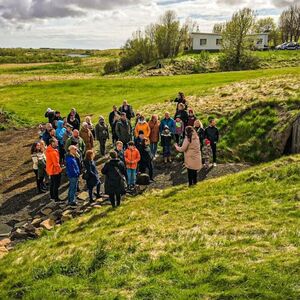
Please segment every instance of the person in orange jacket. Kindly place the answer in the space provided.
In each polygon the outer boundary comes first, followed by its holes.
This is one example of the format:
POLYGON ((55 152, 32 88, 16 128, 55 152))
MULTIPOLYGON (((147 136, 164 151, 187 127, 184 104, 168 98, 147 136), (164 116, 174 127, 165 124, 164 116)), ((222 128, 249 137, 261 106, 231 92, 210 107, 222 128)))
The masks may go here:
POLYGON ((143 131, 144 133, 145 138, 149 138, 151 131, 149 125, 146 121, 144 117, 144 116, 141 115, 135 127, 134 132, 135 137, 136 139, 139 135, 139 131, 143 131))
POLYGON ((50 198, 55 200, 56 201, 62 201, 59 199, 58 192, 61 180, 61 175, 62 169, 60 165, 60 158, 58 150, 58 141, 56 138, 52 138, 49 142, 50 142, 49 146, 47 147, 46 154, 46 171, 47 173, 50 177, 50 198))
POLYGON ((136 148, 134 144, 134 142, 130 141, 128 144, 128 148, 125 150, 124 155, 127 170, 128 184, 129 188, 134 188, 134 187, 136 183, 136 175, 137 171, 138 163, 140 160, 141 159, 139 151, 136 148))

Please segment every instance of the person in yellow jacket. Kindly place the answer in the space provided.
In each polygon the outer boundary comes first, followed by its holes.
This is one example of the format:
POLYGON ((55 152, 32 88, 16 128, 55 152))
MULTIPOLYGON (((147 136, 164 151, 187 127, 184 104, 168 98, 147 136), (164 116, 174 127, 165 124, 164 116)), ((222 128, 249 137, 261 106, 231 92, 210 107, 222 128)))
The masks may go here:
POLYGON ((149 126, 144 117, 144 116, 141 115, 136 125, 134 131, 134 135, 136 139, 139 135, 139 131, 143 131, 144 132, 144 136, 145 138, 149 138, 150 134, 151 131, 149 126))

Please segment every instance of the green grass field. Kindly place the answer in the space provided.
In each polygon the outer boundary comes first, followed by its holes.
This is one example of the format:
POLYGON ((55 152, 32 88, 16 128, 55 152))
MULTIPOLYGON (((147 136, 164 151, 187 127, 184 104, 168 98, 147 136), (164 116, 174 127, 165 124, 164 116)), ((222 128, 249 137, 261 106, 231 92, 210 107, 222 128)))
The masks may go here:
POLYGON ((300 294, 299 233, 300 220, 299 205, 300 173, 299 169, 300 155, 282 159, 250 169, 242 173, 202 182, 190 189, 180 186, 129 199, 117 210, 102 208, 66 223, 53 231, 44 233, 41 239, 24 243, 0 261, 0 299, 190 299, 299 299, 300 294))
POLYGON ((234 82, 259 78, 268 78, 272 76, 285 75, 300 75, 300 68, 285 68, 281 69, 275 69, 248 71, 221 73, 215 73, 194 75, 163 77, 139 78, 103 78, 87 80, 74 80, 26 83, 21 85, 7 86, 0 87, 0 107, 5 110, 12 112, 29 122, 31 125, 45 120, 43 116, 46 109, 49 107, 60 110, 65 116, 72 107, 76 107, 81 115, 85 115, 92 114, 95 121, 101 113, 106 117, 113 104, 121 104, 124 97, 137 109, 148 104, 159 103, 174 98, 179 91, 184 91, 186 95, 204 95, 210 93, 212 88, 234 82))

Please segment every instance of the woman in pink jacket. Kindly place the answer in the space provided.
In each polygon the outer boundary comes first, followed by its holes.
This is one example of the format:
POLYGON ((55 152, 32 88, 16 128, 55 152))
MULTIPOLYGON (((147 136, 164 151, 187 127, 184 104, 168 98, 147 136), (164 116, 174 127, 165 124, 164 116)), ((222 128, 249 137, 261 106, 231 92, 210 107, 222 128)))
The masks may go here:
POLYGON ((198 136, 196 132, 193 127, 189 126, 187 126, 185 130, 185 137, 183 143, 181 147, 178 146, 178 144, 175 144, 175 147, 178 152, 183 152, 184 154, 184 159, 185 167, 187 168, 188 174, 189 186, 191 186, 197 183, 197 173, 202 167, 202 163, 200 147, 200 141, 198 136))

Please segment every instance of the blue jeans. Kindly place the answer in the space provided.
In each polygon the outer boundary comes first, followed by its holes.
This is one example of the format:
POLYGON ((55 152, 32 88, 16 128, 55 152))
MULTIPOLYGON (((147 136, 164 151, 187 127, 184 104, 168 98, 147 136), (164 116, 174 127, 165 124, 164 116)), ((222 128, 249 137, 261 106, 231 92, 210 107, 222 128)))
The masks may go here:
POLYGON ((135 185, 136 181, 136 169, 127 169, 128 184, 129 186, 131 185, 135 185))
POLYGON ((76 195, 78 183, 79 177, 72 177, 74 178, 69 178, 69 185, 68 198, 68 202, 69 204, 74 203, 76 203, 75 197, 76 195))
POLYGON ((153 155, 154 157, 156 155, 157 151, 157 143, 151 143, 150 146, 151 152, 153 155))

